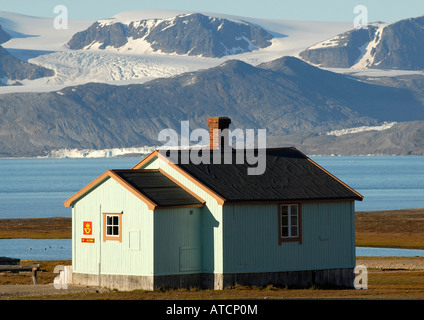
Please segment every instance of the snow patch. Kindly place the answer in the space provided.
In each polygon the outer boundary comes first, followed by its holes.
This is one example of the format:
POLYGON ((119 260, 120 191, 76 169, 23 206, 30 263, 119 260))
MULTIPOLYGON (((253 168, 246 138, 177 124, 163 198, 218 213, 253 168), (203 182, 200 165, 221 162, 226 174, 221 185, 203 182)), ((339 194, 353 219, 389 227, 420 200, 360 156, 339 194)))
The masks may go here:
POLYGON ((353 69, 364 69, 370 66, 374 63, 375 59, 375 49, 378 45, 382 38, 381 36, 385 27, 388 25, 386 24, 381 24, 376 31, 374 38, 374 39, 367 44, 360 48, 361 52, 361 56, 357 60, 356 64, 351 67, 353 69))
POLYGON ((113 24, 117 22, 113 19, 115 18, 109 18, 111 19, 98 20, 97 22, 99 27, 103 27, 112 25, 113 24))
MULTIPOLYGON (((343 35, 338 35, 334 37, 325 41, 318 43, 307 49, 310 50, 320 49, 327 48, 338 47, 340 42, 344 37, 343 35)), ((347 44, 346 42, 345 47, 347 44)))
POLYGON ((369 131, 381 131, 389 129, 394 126, 398 122, 384 122, 382 125, 378 126, 364 126, 352 128, 338 130, 330 131, 332 132, 327 132, 326 135, 341 136, 343 135, 357 133, 369 131))

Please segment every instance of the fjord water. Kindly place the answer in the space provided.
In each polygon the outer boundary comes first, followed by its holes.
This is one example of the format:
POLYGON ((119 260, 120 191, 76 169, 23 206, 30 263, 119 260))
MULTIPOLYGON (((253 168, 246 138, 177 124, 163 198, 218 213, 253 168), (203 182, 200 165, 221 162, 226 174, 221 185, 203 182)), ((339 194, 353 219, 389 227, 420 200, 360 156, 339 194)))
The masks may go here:
MULTIPOLYGON (((0 257, 2 256, 18 258, 22 260, 72 260, 72 239, 0 239, 0 257)), ((392 257, 396 256, 405 257, 424 257, 424 250, 416 249, 381 248, 363 247, 356 247, 356 256, 381 256, 392 257)))
MULTIPOLYGON (((60 158, 33 158, 31 159, 0 159, 0 219, 8 218, 53 217, 58 216, 71 217, 71 208, 64 208, 64 201, 107 170, 112 169, 129 169, 139 162, 142 158, 82 158, 78 159, 60 158)), ((388 210, 410 208, 424 208, 424 156, 318 156, 310 158, 364 196, 364 201, 356 203, 356 210, 361 211, 388 210)))
POLYGON ((135 165, 141 159, 137 158, 86 158, 80 159, 39 158, 35 159, 0 159, 0 219, 7 218, 29 218, 52 217, 71 217, 71 208, 64 208, 64 201, 107 170, 112 169, 127 169, 135 165))
POLYGON ((424 156, 342 156, 338 157, 310 157, 315 161, 338 178, 364 196, 363 202, 356 202, 356 211, 363 211, 390 210, 399 209, 424 208, 424 156))

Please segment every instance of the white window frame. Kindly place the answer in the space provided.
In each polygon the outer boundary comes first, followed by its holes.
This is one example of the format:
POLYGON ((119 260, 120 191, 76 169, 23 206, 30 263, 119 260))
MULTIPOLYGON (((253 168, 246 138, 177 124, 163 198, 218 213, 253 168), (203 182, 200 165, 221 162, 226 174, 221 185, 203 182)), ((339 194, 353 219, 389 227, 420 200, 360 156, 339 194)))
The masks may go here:
POLYGON ((279 244, 286 241, 297 241, 301 243, 301 203, 291 203, 289 204, 279 204, 279 244), (296 218, 296 222, 292 222, 292 208, 296 208, 296 212, 295 216, 296 218), (283 228, 287 228, 287 235, 283 235, 283 228), (297 228, 294 235, 291 228, 297 228), (287 220, 287 224, 283 225, 283 220, 287 220), (287 207, 287 210, 282 209, 287 207), (284 213, 285 210, 288 213, 284 213))
POLYGON ((119 229, 120 227, 120 219, 119 215, 115 214, 106 214, 106 236, 109 237, 119 237, 120 235, 119 229), (108 224, 108 221, 110 217, 112 221, 112 224, 108 224), (114 229, 117 229, 117 234, 114 234, 114 229), (114 224, 114 221, 116 217, 117 223, 118 224, 114 224), (111 229, 112 233, 109 233, 109 226, 111 229))

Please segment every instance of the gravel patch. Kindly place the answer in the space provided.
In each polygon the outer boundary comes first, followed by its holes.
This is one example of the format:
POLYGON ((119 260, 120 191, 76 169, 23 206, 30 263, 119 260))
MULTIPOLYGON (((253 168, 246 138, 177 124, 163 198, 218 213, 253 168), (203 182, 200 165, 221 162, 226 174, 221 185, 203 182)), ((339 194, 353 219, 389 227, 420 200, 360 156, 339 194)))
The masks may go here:
POLYGON ((379 258, 362 258, 358 257, 356 261, 356 265, 365 265, 369 269, 392 270, 424 270, 424 259, 419 257, 407 258, 383 258, 385 259, 379 258))
POLYGON ((99 292, 99 289, 95 287, 77 286, 70 286, 66 289, 56 289, 53 284, 39 284, 35 285, 0 285, 0 299, 21 297, 30 296, 55 295, 60 295, 74 293, 92 293, 99 292))

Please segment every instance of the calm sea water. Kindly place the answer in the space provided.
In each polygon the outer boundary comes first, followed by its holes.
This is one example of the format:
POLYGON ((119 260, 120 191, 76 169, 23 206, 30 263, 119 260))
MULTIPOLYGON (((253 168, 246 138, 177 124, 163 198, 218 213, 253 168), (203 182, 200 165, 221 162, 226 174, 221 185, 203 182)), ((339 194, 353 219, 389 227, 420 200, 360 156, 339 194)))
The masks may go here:
POLYGON ((57 216, 71 217, 71 208, 64 208, 64 201, 107 170, 112 169, 123 169, 130 168, 139 162, 140 158, 102 158, 100 159, 0 159, 0 218, 52 217, 57 216))
POLYGON ((363 202, 356 202, 356 210, 361 211, 390 210, 394 209, 419 208, 424 208, 424 156, 344 156, 340 157, 310 157, 315 161, 364 196, 363 202))
POLYGON ((72 239, 0 239, 0 256, 16 258, 22 260, 72 260, 72 239))
MULTIPOLYGON (((123 169, 130 168, 140 161, 140 158, 104 158, 100 159, 0 159, 0 218, 50 217, 58 216, 71 217, 71 208, 64 208, 64 201, 101 174, 110 169, 123 169)), ((391 156, 385 157, 375 156, 335 157, 325 157, 319 156, 312 159, 350 186, 365 196, 364 202, 356 202, 356 210, 384 210, 408 208, 424 208, 424 156, 391 156)), ((71 260, 71 239, 62 240, 48 239, 43 240, 27 239, 8 239, 0 241, 0 256, 8 256, 22 259, 39 260, 71 260)), ((357 256, 424 256, 424 251, 416 250, 364 248, 357 248, 357 256)))

